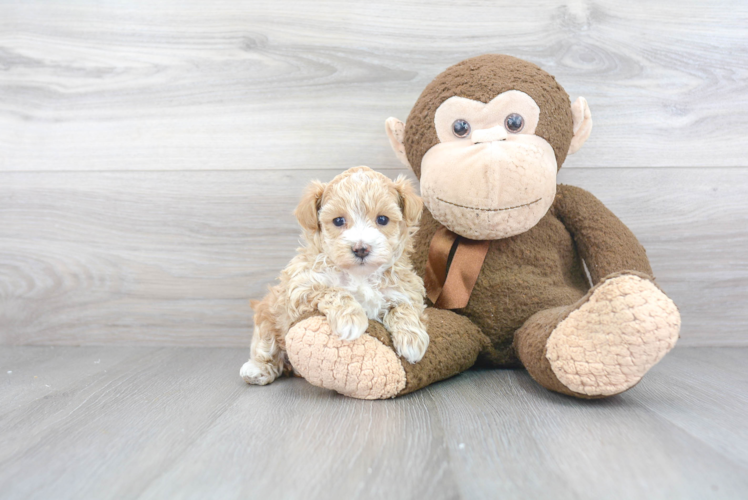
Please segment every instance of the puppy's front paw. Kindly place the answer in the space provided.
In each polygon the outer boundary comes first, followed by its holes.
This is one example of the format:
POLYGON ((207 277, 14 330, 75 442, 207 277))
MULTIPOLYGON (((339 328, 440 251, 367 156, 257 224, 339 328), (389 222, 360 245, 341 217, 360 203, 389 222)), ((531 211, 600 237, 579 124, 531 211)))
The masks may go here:
POLYGON ((328 313, 327 318, 334 333, 342 340, 354 340, 358 338, 365 332, 368 327, 369 321, 363 309, 359 307, 345 311, 339 311, 332 313, 328 313))
POLYGON ((257 362, 256 360, 251 359, 245 363, 240 370, 240 375, 248 384, 257 385, 266 385, 274 381, 279 374, 276 368, 270 363, 257 362))
POLYGON ((430 339, 426 331, 422 328, 418 327, 412 328, 396 328, 391 333, 393 344, 398 354, 410 363, 414 364, 421 360, 425 354, 429 344, 430 339))

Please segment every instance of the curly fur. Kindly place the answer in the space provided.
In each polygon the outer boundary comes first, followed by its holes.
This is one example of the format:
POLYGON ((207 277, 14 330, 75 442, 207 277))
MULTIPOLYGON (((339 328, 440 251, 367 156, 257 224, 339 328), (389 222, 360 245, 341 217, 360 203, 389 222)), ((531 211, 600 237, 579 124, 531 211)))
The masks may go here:
POLYGON ((270 383, 283 373, 290 373, 292 369, 285 352, 285 335, 293 324, 302 316, 318 311, 325 315, 334 332, 343 340, 355 340, 366 331, 369 319, 381 321, 391 334, 397 353, 413 364, 423 357, 429 342, 424 323, 424 288, 421 280, 412 269, 409 257, 423 206, 408 180, 402 176, 394 181, 366 167, 355 167, 337 176, 328 185, 315 181, 306 190, 295 212, 303 231, 303 245, 280 276, 280 283, 270 288, 268 295, 261 301, 253 303, 255 325, 249 360, 239 372, 247 383, 261 385, 270 383), (363 258, 355 250, 365 248, 368 252, 363 258), (377 222, 379 216, 388 217, 385 225, 377 222), (334 221, 341 218, 346 222, 341 226, 336 225, 334 221))

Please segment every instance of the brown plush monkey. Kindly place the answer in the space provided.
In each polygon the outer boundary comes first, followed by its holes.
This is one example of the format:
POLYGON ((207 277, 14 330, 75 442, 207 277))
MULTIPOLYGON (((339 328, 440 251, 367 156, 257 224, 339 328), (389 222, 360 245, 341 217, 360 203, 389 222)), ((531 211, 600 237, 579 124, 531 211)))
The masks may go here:
POLYGON ((387 133, 398 158, 418 176, 426 208, 413 250, 413 263, 425 282, 429 301, 427 328, 432 341, 422 362, 412 365, 397 358, 385 328, 373 321, 365 335, 350 344, 333 337, 323 317, 310 317, 293 327, 287 337, 288 354, 295 369, 311 383, 357 398, 388 398, 410 392, 479 364, 497 367, 524 366, 536 381, 548 389, 577 397, 594 398, 617 394, 630 388, 675 345, 680 327, 680 314, 671 300, 655 285, 645 251, 627 227, 590 193, 575 187, 556 184, 556 174, 567 156, 577 151, 589 136, 592 124, 589 108, 582 97, 573 102, 552 76, 531 63, 508 56, 484 54, 450 67, 425 88, 404 124, 393 118, 386 120, 387 133))

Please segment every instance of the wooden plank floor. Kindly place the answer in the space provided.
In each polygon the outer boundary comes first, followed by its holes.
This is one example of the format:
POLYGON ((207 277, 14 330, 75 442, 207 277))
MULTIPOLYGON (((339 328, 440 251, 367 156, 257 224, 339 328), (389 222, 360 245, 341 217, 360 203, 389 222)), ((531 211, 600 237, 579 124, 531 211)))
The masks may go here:
POLYGON ((623 395, 600 401, 580 401, 544 391, 521 370, 472 371, 397 400, 370 402, 348 399, 314 387, 299 379, 283 379, 267 387, 247 387, 236 374, 247 349, 159 347, 24 347, 2 347, 0 362, 0 498, 119 498, 306 498, 467 498, 597 498, 747 498, 748 478, 748 348, 679 347, 654 368, 641 384, 623 395))

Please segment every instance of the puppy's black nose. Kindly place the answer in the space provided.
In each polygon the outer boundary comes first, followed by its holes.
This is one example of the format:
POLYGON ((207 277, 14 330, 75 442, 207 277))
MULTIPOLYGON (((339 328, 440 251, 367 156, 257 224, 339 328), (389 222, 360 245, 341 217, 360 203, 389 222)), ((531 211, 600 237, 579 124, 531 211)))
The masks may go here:
POLYGON ((362 243, 358 243, 351 247, 352 252, 359 258, 363 259, 369 254, 371 250, 370 246, 362 243))

